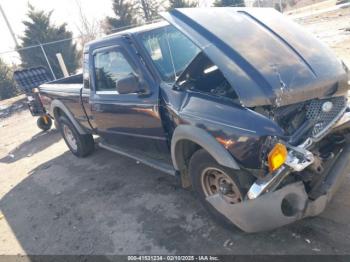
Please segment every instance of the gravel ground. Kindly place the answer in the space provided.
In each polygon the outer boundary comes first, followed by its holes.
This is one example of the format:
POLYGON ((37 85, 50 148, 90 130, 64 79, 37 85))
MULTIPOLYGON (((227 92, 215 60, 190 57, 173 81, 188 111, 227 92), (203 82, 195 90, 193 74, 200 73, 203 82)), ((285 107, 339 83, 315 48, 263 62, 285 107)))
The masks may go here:
MULTIPOLYGON (((162 254, 299 254, 350 254, 350 248, 350 176, 347 177, 334 199, 323 214, 314 218, 309 218, 273 231, 255 234, 247 234, 237 230, 228 230, 219 226, 208 216, 194 196, 192 192, 179 188, 173 178, 127 158, 99 149, 91 156, 85 159, 78 159, 70 153, 57 131, 53 130, 44 134, 37 129, 35 121, 28 112, 22 110, 0 119, 0 254, 162 254)), ((350 8, 326 14, 299 20, 306 28, 314 33, 332 47, 338 55, 350 65, 349 53, 350 43, 349 32, 343 28, 350 27, 350 8)))

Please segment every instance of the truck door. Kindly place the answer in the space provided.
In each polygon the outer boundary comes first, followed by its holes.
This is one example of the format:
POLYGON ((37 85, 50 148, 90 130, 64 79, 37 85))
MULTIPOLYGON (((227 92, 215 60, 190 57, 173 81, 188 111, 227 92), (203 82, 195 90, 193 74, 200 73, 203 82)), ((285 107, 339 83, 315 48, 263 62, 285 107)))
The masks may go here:
POLYGON ((92 52, 90 61, 93 63, 91 82, 92 88, 90 95, 91 112, 96 130, 106 144, 129 150, 138 150, 145 153, 162 153, 168 150, 166 136, 163 129, 158 106, 159 88, 152 80, 139 60, 133 53, 133 51, 126 40, 121 39, 116 43, 115 41, 113 46, 98 48, 92 52))

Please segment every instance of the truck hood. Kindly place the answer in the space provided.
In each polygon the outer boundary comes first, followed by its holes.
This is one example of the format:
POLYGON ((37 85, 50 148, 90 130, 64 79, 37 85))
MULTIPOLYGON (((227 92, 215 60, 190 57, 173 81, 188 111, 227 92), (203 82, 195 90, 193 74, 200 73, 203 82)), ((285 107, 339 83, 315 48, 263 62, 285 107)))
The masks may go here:
POLYGON ((218 67, 235 90, 243 106, 251 107, 266 105, 281 106, 309 100, 315 98, 323 98, 345 94, 348 89, 348 74, 346 66, 323 44, 300 27, 278 12, 273 9, 265 8, 187 8, 183 9, 176 9, 170 12, 162 13, 162 17, 192 40, 218 67))

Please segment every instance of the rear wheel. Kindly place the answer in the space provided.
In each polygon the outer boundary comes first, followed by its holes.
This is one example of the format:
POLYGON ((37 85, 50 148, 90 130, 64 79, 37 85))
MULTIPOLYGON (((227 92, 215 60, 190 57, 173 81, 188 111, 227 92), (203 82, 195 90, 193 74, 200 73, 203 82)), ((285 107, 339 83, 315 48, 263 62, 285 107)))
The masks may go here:
POLYGON ((93 138, 91 134, 83 134, 85 135, 79 134, 79 133, 71 122, 64 116, 60 116, 58 120, 59 122, 59 128, 62 135, 67 145, 72 153, 78 157, 84 157, 90 154, 94 151, 94 142, 93 138))
POLYGON ((52 121, 50 117, 46 115, 44 116, 40 116, 37 120, 37 125, 41 130, 46 131, 50 129, 52 125, 52 121))
POLYGON ((213 206, 205 199, 208 197, 217 194, 221 195, 225 201, 231 204, 236 204, 242 202, 244 195, 244 190, 240 185, 237 175, 231 170, 218 164, 205 150, 201 149, 194 153, 190 160, 189 171, 191 178, 192 185, 204 207, 215 219, 217 221, 224 226, 232 228, 233 224, 213 206))

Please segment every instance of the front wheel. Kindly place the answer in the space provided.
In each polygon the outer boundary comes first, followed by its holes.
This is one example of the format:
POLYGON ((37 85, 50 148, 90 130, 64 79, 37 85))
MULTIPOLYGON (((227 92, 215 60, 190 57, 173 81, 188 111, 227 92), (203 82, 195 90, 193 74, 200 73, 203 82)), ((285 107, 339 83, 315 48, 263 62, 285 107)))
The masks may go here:
POLYGON ((72 153, 78 157, 83 157, 87 156, 93 152, 94 150, 94 142, 93 138, 91 134, 83 134, 85 135, 79 134, 79 133, 74 126, 65 116, 61 116, 58 120, 59 124, 59 129, 67 145, 72 153))
POLYGON ((237 175, 231 170, 218 164, 205 150, 202 149, 195 152, 191 158, 189 167, 189 171, 191 178, 192 186, 206 210, 221 224, 232 229, 233 224, 213 206, 205 199, 208 197, 217 194, 221 195, 225 201, 231 204, 236 204, 241 202, 244 197, 244 190, 240 185, 237 175))

